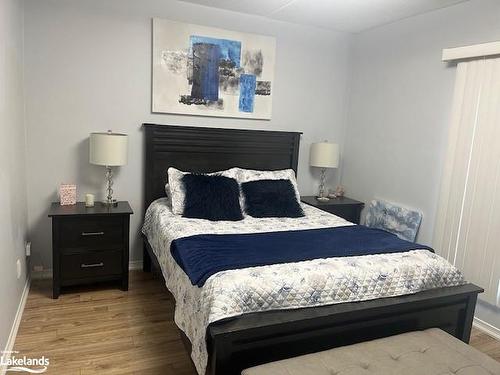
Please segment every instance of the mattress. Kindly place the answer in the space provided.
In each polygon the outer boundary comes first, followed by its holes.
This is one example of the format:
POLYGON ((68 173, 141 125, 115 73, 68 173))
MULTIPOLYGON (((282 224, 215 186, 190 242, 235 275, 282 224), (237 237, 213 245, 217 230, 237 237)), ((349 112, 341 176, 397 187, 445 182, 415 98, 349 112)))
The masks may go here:
POLYGON ((206 344, 206 329, 210 323, 252 312, 320 306, 338 303, 361 301, 416 293, 428 289, 465 284, 462 274, 444 259, 426 250, 414 250, 410 252, 320 259, 223 271, 217 273, 208 278, 203 287, 192 285, 188 277, 175 261, 170 252, 170 245, 175 239, 201 234, 222 234, 255 233, 326 228, 354 225, 341 218, 308 205, 303 204, 305 216, 300 218, 254 218, 247 216, 241 221, 213 221, 186 218, 173 214, 167 198, 161 198, 152 203, 146 213, 143 230, 159 263, 167 286, 176 300, 175 322, 192 343, 191 357, 199 374, 204 374, 208 359, 206 344))

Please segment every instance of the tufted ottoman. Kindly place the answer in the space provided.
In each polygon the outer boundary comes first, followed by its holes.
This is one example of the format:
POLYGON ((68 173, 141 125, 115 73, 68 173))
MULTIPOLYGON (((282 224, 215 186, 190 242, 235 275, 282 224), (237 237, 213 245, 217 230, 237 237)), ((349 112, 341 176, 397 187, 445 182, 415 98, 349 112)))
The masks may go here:
POLYGON ((500 363, 451 336, 438 329, 431 329, 424 331, 412 332, 390 337, 338 348, 312 354, 297 357, 258 366, 244 370, 241 375, 454 375, 500 375, 500 363))

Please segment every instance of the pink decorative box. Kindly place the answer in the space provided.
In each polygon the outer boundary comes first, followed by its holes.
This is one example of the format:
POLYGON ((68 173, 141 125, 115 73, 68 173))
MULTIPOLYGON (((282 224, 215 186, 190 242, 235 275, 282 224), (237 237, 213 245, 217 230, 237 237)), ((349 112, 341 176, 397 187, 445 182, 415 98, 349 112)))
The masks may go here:
POLYGON ((76 204, 76 185, 72 184, 61 184, 59 189, 60 197, 60 204, 63 205, 72 205, 76 204))

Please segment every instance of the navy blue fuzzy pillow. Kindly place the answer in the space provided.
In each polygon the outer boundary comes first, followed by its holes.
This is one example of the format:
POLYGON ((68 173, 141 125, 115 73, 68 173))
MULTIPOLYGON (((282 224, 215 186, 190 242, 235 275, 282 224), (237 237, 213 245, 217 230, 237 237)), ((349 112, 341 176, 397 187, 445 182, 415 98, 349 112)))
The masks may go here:
POLYGON ((293 185, 288 179, 281 179, 279 180, 262 180, 247 182, 241 185, 245 200, 245 210, 248 215, 255 217, 288 217, 295 218, 304 216, 304 213, 297 199, 293 185))
POLYGON ((189 218, 196 218, 217 221, 221 220, 234 221, 243 220, 239 199, 239 186, 235 179, 223 176, 215 175, 207 175, 185 174, 182 179, 185 192, 184 209, 183 216, 189 218))

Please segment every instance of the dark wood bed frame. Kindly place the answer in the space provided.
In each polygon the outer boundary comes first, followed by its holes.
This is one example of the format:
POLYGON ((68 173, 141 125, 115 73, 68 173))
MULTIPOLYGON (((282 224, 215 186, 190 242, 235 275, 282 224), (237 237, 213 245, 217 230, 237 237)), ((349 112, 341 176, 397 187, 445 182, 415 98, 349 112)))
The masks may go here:
MULTIPOLYGON (((462 286, 434 289, 410 295, 359 302, 338 304, 319 307, 254 313, 213 323, 207 328, 207 343, 209 355, 207 374, 227 375, 240 374, 242 369, 267 362, 415 330, 438 327, 465 342, 469 342, 477 296, 484 290, 472 284, 462 286)), ((291 168, 297 171, 300 137, 302 133, 270 131, 229 129, 143 124, 145 135, 145 209, 154 200, 165 195, 164 190, 168 167, 197 172, 211 172, 237 166, 245 168, 268 170, 291 168)), ((148 241, 144 237, 144 271, 151 271, 152 266, 159 267, 148 241)), ((189 341, 183 336, 189 350, 189 341)))

